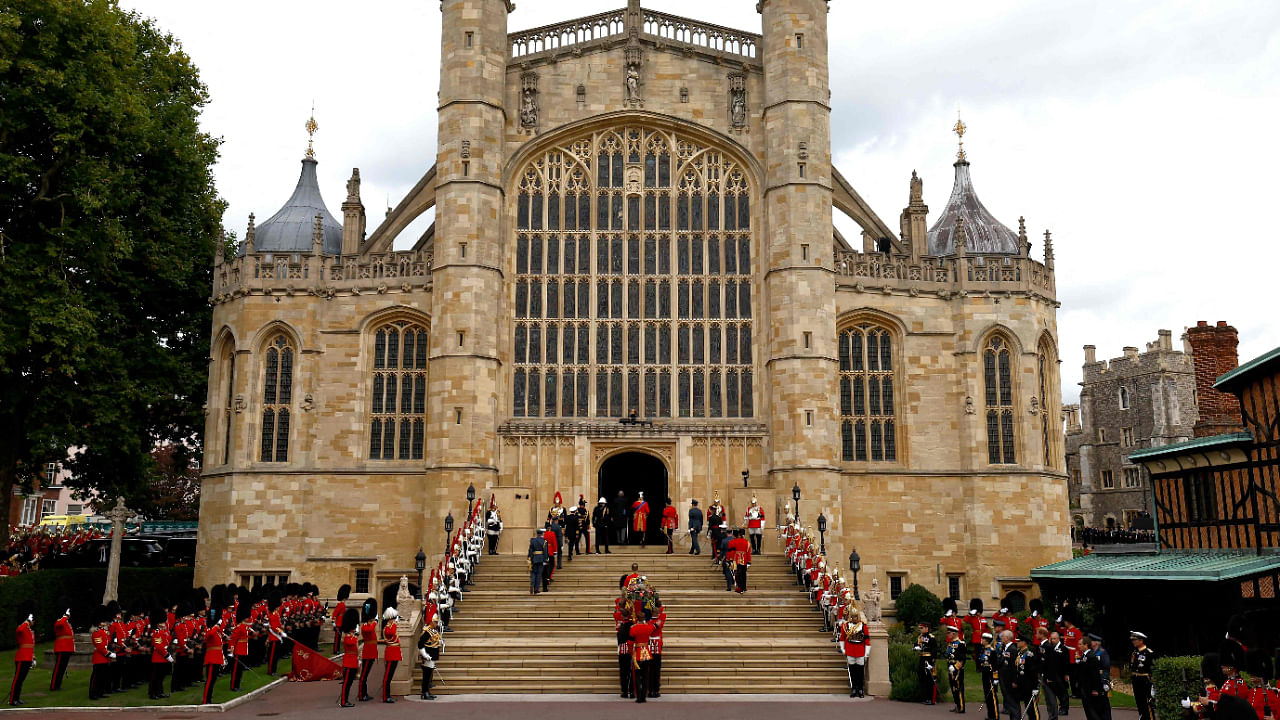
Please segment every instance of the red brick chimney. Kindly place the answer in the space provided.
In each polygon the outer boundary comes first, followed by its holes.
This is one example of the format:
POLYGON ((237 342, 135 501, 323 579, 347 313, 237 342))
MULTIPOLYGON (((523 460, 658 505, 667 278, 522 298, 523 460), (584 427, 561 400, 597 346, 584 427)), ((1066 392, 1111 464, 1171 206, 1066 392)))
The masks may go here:
POLYGON ((1196 393, 1199 417, 1194 429, 1195 437, 1202 437, 1241 431, 1243 426, 1239 401, 1235 395, 1218 391, 1212 387, 1218 377, 1238 366, 1238 332, 1224 321, 1218 321, 1216 326, 1211 326, 1205 321, 1198 321, 1197 326, 1186 329, 1186 337, 1191 346, 1196 382, 1196 393))

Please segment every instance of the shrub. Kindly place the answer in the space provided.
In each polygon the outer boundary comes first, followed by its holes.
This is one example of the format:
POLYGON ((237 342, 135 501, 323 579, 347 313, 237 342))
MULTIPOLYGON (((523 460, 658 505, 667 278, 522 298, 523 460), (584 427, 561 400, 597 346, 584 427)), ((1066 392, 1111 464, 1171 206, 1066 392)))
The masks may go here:
POLYGON ((931 592, 922 586, 913 583, 901 593, 895 602, 896 614, 897 619, 910 631, 914 631, 919 622, 927 620, 936 625, 943 614, 941 600, 931 592))
MULTIPOLYGON (((19 617, 19 606, 27 599, 35 604, 35 631, 38 642, 53 638, 53 623, 67 608, 58 602, 64 597, 72 610, 72 625, 78 631, 88 629, 96 608, 100 606, 106 580, 106 568, 41 570, 8 578, 0 582, 0 631, 0 649, 11 649, 17 642, 12 631, 24 618, 19 617)), ((185 595, 192 588, 194 568, 121 568, 118 592, 121 604, 127 608, 135 602, 164 603, 185 595)))
POLYGON ((1158 658, 1155 663, 1152 677, 1156 699, 1156 717, 1174 718, 1181 717, 1184 712, 1180 705, 1180 699, 1189 696, 1193 699, 1204 690, 1201 680, 1201 656, 1181 656, 1175 657, 1158 658))
MULTIPOLYGON (((924 690, 919 677, 919 655, 914 649, 918 633, 900 624, 896 624, 890 628, 889 651, 889 662, 891 689, 890 700, 917 702, 925 700, 924 690)), ((945 703, 948 693, 948 688, 944 677, 939 677, 938 690, 938 703, 945 703)), ((939 656, 942 650, 940 641, 938 650, 939 656)))

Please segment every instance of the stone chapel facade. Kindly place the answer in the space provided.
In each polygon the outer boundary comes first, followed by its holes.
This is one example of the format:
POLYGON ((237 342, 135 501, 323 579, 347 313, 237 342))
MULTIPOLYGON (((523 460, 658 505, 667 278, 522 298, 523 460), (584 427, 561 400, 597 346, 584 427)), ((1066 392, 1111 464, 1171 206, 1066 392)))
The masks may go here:
POLYGON ((355 170, 337 221, 323 205, 309 151, 294 196, 274 217, 249 230, 236 257, 217 257, 197 583, 217 583, 280 575, 317 582, 327 594, 346 581, 376 594, 411 569, 419 546, 438 560, 445 516, 464 517, 470 485, 481 502, 495 496, 506 521, 505 549, 519 551, 559 490, 568 502, 646 489, 651 502, 671 497, 683 517, 693 497, 705 507, 717 493, 738 519, 754 495, 778 523, 798 486, 802 522, 826 516, 831 557, 862 554, 861 586, 923 584, 938 594, 989 599, 1031 590, 1029 568, 1069 557, 1067 490, 1061 425, 1053 251, 1046 231, 1042 260, 1033 259, 1024 226, 1012 232, 978 202, 962 150, 950 199, 929 228, 921 180, 912 175, 898 230, 891 230, 831 164, 827 0, 763 0, 761 35, 629 6, 560 24, 509 34, 510 0, 443 0, 438 155, 415 188, 369 233, 355 170), (413 219, 434 206, 437 220, 410 251, 393 251, 392 242, 413 219), (864 231, 854 247, 832 228, 833 206, 853 218, 864 231))

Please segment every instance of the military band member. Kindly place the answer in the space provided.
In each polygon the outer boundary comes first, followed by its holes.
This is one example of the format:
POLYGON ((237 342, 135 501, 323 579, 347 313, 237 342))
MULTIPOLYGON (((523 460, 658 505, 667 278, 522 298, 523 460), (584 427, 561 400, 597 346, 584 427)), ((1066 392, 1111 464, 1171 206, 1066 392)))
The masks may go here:
POLYGON ((648 641, 657 629, 646 611, 643 621, 632 624, 630 628, 630 637, 632 641, 632 658, 633 679, 632 684, 635 697, 637 703, 647 702, 652 657, 648 641))
POLYGON ((1183 700, 1183 707, 1193 711, 1200 720, 1254 720, 1258 715, 1243 698, 1231 695, 1223 695, 1217 688, 1226 682, 1219 653, 1208 653, 1202 658, 1201 671, 1205 689, 1195 701, 1183 700))
POLYGON ((865 618, 855 605, 846 606, 844 618, 840 625, 841 641, 851 688, 850 697, 865 697, 865 666, 869 643, 865 618))
POLYGON ((921 686, 925 693, 924 705, 935 705, 937 698, 937 679, 935 673, 935 669, 937 654, 937 643, 931 632, 933 624, 928 621, 921 621, 919 625, 919 633, 914 649, 919 655, 918 673, 921 686))
POLYGON ((394 676, 395 671, 402 658, 402 653, 398 633, 398 609, 389 606, 383 614, 384 623, 382 632, 386 647, 384 655, 384 674, 382 685, 381 699, 385 703, 394 703, 395 699, 390 696, 390 683, 394 676))
POLYGON ((975 663, 980 671, 982 682, 983 694, 987 720, 998 720, 999 710, 997 687, 999 674, 998 665, 999 661, 998 654, 992 634, 984 631, 981 636, 975 663))
POLYGON ((15 670, 8 701, 9 706, 19 706, 24 704, 21 698, 22 687, 29 672, 36 664, 34 653, 35 642, 34 627, 34 603, 28 599, 20 605, 19 615, 22 619, 16 629, 15 670))
POLYGON ((377 601, 372 598, 364 600, 361 611, 361 624, 359 630, 361 639, 360 690, 359 701, 368 701, 373 699, 368 691, 367 682, 372 669, 378 658, 378 622, 377 601))
POLYGON ((1133 648, 1129 661, 1129 668, 1133 692, 1139 715, 1140 720, 1152 720, 1154 707, 1152 675, 1154 666, 1155 654, 1146 644, 1147 635, 1138 631, 1130 631, 1130 637, 1133 648))
POLYGON ((445 641, 437 623, 426 623, 418 644, 418 654, 423 670, 421 693, 421 700, 434 700, 437 698, 431 692, 436 662, 439 658, 445 646, 445 641))
POLYGON ((600 497, 597 506, 593 509, 591 517, 591 525, 594 529, 596 543, 595 554, 601 554, 602 547, 605 554, 611 554, 610 545, 610 536, 614 523, 610 509, 604 497, 600 497))
POLYGON ((633 644, 630 632, 633 624, 632 608, 619 598, 615 615, 616 635, 618 646, 618 658, 620 689, 620 697, 624 699, 635 698, 633 683, 634 675, 632 665, 632 652, 633 644))
POLYGON ((354 704, 349 702, 350 689, 355 682, 360 670, 359 653, 359 639, 360 611, 354 608, 348 608, 344 613, 339 626, 342 655, 342 677, 339 702, 340 706, 345 708, 354 707, 354 704))
POLYGON ((1011 717, 1016 720, 1025 716, 1026 720, 1040 720, 1037 701, 1039 690, 1039 659, 1032 643, 1032 637, 1029 629, 1024 629, 1017 639, 1018 652, 1015 663, 1015 676, 1012 684, 1018 708, 1011 708, 1011 717))
POLYGON ((748 531, 750 538, 751 551, 756 554, 762 554, 762 542, 765 513, 758 503, 757 498, 753 496, 750 505, 744 514, 744 523, 748 531))
POLYGON ((632 531, 636 533, 640 536, 640 545, 642 549, 646 547, 647 539, 647 519, 650 512, 650 507, 646 500, 643 492, 640 492, 637 500, 633 502, 631 507, 632 519, 632 531))
POLYGON ((968 654, 967 644, 961 639, 959 627, 947 624, 946 629, 947 643, 944 653, 947 667, 949 687, 953 698, 954 706, 952 712, 961 714, 965 712, 964 685, 964 667, 968 654))
MULTIPOLYGON (((70 622, 71 609, 67 607, 61 617, 54 624, 54 648, 55 658, 51 678, 50 691, 56 691, 61 689, 66 670, 70 659, 74 653, 74 631, 70 622)), ((66 599, 62 597, 60 605, 68 605, 66 599)))
POLYGON ((666 537, 667 547, 666 554, 673 554, 674 550, 673 541, 674 532, 678 527, 678 513, 673 505, 670 497, 668 497, 662 514, 661 527, 666 537))

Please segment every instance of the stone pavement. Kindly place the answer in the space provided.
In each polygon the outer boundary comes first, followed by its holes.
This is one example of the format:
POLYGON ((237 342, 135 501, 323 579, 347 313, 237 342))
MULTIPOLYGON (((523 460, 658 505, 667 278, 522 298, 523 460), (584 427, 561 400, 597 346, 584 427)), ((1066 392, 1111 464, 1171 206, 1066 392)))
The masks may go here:
MULTIPOLYGON (((453 720, 491 720, 516 716, 523 720, 596 720, 607 715, 611 720, 648 719, 656 717, 674 720, 747 720, 800 716, 855 716, 892 720, 940 720, 951 717, 946 706, 927 707, 922 705, 881 700, 852 700, 842 696, 718 695, 665 695, 642 706, 610 695, 458 695, 430 702, 400 698, 396 704, 358 703, 356 708, 344 709, 336 706, 337 682, 283 684, 260 698, 240 705, 221 715, 229 720, 247 720, 259 718, 304 718, 308 720, 351 720, 375 717, 390 720, 434 718, 453 720)), ((127 718, 131 720, 195 720, 220 716, 188 710, 155 708, 116 712, 93 712, 92 718, 127 718)), ((40 712, 40 720, 86 720, 87 712, 40 712)), ((1113 715, 1124 720, 1136 720, 1135 710, 1116 710, 1113 715)), ((976 720, 984 716, 977 711, 968 714, 976 720)), ((27 713, 14 713, 19 718, 27 713)))

